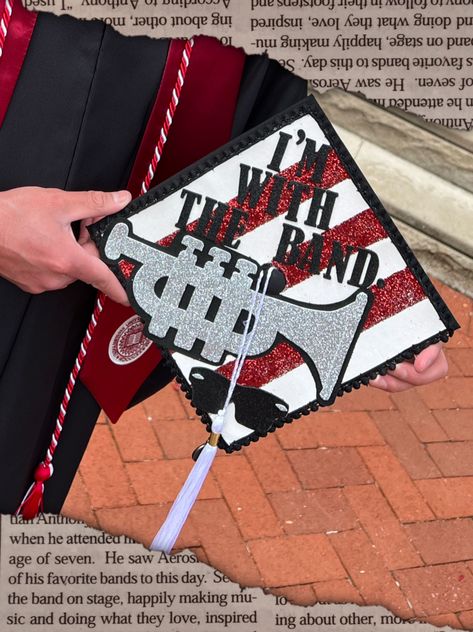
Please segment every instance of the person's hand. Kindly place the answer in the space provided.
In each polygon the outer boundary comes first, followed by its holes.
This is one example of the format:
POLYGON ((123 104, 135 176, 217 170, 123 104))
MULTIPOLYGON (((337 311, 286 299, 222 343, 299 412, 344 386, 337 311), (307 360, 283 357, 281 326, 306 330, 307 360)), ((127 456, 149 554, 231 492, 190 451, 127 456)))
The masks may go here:
POLYGON ((63 288, 78 279, 92 285, 117 302, 128 304, 126 294, 116 277, 98 257, 98 252, 86 229, 87 225, 105 216, 118 212, 130 201, 132 195, 128 191, 108 192, 91 191, 85 192, 67 192, 62 190, 33 187, 22 187, 0 193, 0 275, 17 285, 24 291, 35 294, 63 288), (79 240, 75 239, 71 226, 74 221, 82 221, 79 240))
POLYGON ((406 390, 414 386, 424 385, 447 376, 448 364, 441 342, 427 348, 415 357, 414 362, 404 362, 398 365, 395 370, 389 371, 387 375, 383 376, 379 376, 374 380, 370 381, 370 385, 390 392, 398 392, 406 390))

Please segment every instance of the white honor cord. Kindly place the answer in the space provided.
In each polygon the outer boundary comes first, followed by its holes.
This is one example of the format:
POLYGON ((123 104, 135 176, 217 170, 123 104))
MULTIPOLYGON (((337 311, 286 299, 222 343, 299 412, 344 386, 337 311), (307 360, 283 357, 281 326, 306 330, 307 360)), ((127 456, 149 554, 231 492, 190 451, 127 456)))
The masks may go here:
MULTIPOLYGON (((239 351, 233 369, 229 387, 223 409, 219 413, 222 417, 222 430, 223 428, 225 416, 242 369, 250 348, 257 328, 267 290, 272 272, 270 267, 264 279, 264 269, 260 272, 247 319, 245 325, 239 351), (254 319, 253 329, 249 331, 253 315, 254 319), (260 293, 262 284, 263 287, 260 293)), ((215 430, 212 423, 212 431, 220 434, 221 430, 215 430)))

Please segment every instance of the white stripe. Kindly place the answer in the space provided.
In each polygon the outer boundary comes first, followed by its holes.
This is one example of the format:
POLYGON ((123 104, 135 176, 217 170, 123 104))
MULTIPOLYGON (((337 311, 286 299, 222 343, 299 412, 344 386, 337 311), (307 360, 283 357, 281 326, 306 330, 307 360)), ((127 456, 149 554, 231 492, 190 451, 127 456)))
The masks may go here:
POLYGON ((382 363, 388 358, 394 357, 410 347, 423 341, 440 332, 445 330, 445 326, 440 319, 430 300, 426 298, 366 330, 361 333, 353 354, 344 376, 344 381, 348 381, 382 363))
MULTIPOLYGON (((252 429, 246 427, 238 422, 235 417, 235 406, 233 402, 228 407, 225 418, 225 422, 221 434, 225 442, 229 445, 235 441, 239 440, 246 436, 253 433, 252 429)), ((210 415, 212 422, 216 416, 216 415, 210 415)))
POLYGON ((316 399, 317 395, 316 387, 310 371, 307 365, 303 364, 266 384, 262 388, 282 399, 289 405, 289 409, 293 411, 316 399))
MULTIPOLYGON (((343 381, 347 382, 383 363, 388 358, 395 357, 410 347, 427 339, 445 329, 435 310, 427 298, 364 331, 360 335, 352 357, 347 368, 343 381)), ((290 410, 295 410, 316 399, 317 394, 314 380, 307 365, 300 365, 262 386, 263 389, 281 398, 288 403, 290 410)), ((203 367, 215 370, 215 366, 191 359, 180 353, 174 353, 173 356, 184 376, 188 381, 190 372, 195 367, 203 367)))
MULTIPOLYGON (((212 370, 216 370, 217 367, 215 365, 198 360, 192 358, 178 352, 173 352, 172 356, 177 363, 183 375, 187 381, 189 381, 190 371, 198 367, 212 370)), ((224 363, 233 361, 235 358, 229 355, 224 363)))
MULTIPOLYGON (((276 251, 276 240, 281 236, 284 224, 296 225, 287 221, 285 215, 281 215, 261 225, 240 237, 241 242, 238 251, 248 256, 257 257, 260 262, 266 262, 271 261, 276 251)), ((335 202, 329 228, 331 229, 352 218, 363 211, 367 210, 368 205, 356 188, 352 181, 346 180, 334 186, 331 190, 340 194, 335 202)), ((313 233, 324 234, 320 230, 304 225, 311 201, 309 200, 301 204, 298 216, 300 220, 296 227, 303 230, 305 234, 305 240, 310 240, 313 233)))
MULTIPOLYGON (((427 298, 379 323, 361 333, 343 379, 345 383, 381 364, 387 359, 398 355, 412 346, 426 340, 445 329, 435 310, 427 298)), ((301 365, 266 384, 262 388, 285 400, 289 405, 291 410, 295 410, 316 398, 315 384, 307 365, 301 365)))
MULTIPOLYGON (((352 295, 357 289, 346 283, 335 283, 331 280, 324 278, 323 273, 312 276, 282 292, 282 294, 289 298, 313 304, 331 304, 345 299, 352 295)), ((384 279, 406 268, 406 264, 396 247, 388 237, 370 245, 367 249, 378 255, 380 264, 375 281, 379 278, 384 279)), ((347 271, 344 278, 349 280, 356 261, 356 252, 350 258, 347 267, 347 271)), ((333 271, 332 277, 336 274, 333 271)))
MULTIPOLYGON (((193 191, 225 202, 236 197, 238 190, 238 175, 240 171, 240 163, 252 165, 261 165, 261 154, 271 157, 277 142, 278 134, 260 141, 240 154, 229 159, 196 180, 188 184, 187 188, 193 191)), ((138 214, 130 217, 134 231, 137 235, 152 241, 157 241, 174 232, 175 228, 183 203, 180 189, 155 205, 150 206, 138 214), (154 216, 159 211, 160 222, 155 222, 154 216)), ((317 147, 323 143, 327 143, 325 136, 311 116, 307 116, 281 129, 297 138, 297 132, 302 126, 306 126, 308 136, 315 140, 317 147)), ((286 169, 300 160, 302 149, 301 145, 291 142, 288 147, 281 165, 282 170, 286 169)), ((203 200, 200 206, 196 205, 189 219, 189 223, 198 218, 202 210, 203 200)), ((280 235, 275 232, 272 247, 273 253, 277 245, 280 235)))

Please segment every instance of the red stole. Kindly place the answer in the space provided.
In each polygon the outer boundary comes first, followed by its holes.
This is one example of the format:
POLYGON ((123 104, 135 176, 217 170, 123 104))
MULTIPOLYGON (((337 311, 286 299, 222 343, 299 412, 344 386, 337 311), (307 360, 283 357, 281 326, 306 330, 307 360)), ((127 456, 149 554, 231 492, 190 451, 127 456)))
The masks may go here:
MULTIPOLYGON (((244 62, 243 50, 223 46, 215 39, 199 35, 195 41, 186 77, 174 117, 153 182, 163 181, 230 140, 234 116, 244 62)), ((107 299, 93 336, 79 377, 112 421, 117 421, 143 383, 160 362, 161 355, 156 345, 149 345, 141 332, 142 327, 132 309, 120 306, 107 299)), ((181 40, 174 40, 171 44, 161 84, 133 167, 128 186, 134 197, 138 196, 154 150, 175 83, 184 45, 181 40)))
MULTIPOLYGON (((28 49, 35 25, 37 17, 37 13, 28 11, 24 8, 19 0, 14 0, 11 18, 8 28, 7 36, 3 48, 3 53, 0 59, 0 127, 4 120, 28 49)), ((2 5, 1 11, 3 11, 3 2, 2 5)))

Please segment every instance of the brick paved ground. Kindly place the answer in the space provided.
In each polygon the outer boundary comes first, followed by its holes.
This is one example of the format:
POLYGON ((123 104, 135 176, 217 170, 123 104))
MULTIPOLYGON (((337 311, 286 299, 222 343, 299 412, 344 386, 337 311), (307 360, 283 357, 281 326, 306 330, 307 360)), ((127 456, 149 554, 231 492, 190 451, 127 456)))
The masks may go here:
MULTIPOLYGON (((393 396, 372 388, 364 388, 337 401, 331 410, 300 419, 237 455, 219 455, 178 544, 195 549, 201 559, 226 572, 233 579, 244 585, 264 585, 300 604, 328 601, 383 605, 402 616, 426 618, 434 624, 473 629, 473 304, 469 299, 439 284, 441 291, 463 328, 447 346, 451 374, 444 381, 393 396)), ((101 417, 63 511, 111 532, 125 532, 148 546, 191 467, 190 452, 205 439, 205 431, 180 392, 172 385, 129 413, 114 427, 101 417)))

